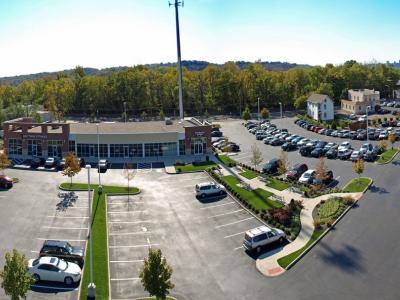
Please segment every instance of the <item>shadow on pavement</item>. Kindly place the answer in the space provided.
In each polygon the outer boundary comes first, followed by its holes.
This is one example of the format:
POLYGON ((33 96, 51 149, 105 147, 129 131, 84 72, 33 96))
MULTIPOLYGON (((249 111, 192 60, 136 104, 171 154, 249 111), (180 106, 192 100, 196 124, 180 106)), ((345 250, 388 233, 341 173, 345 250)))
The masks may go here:
POLYGON ((207 203, 211 203, 219 201, 227 197, 227 194, 222 195, 210 196, 203 198, 196 196, 197 200, 200 200, 198 201, 205 204, 207 203))
POLYGON ((259 258, 262 259, 266 258, 280 252, 289 242, 285 239, 283 243, 276 242, 267 246, 262 247, 261 253, 260 251, 258 254, 256 250, 252 251, 245 251, 248 256, 255 260, 259 258))
POLYGON ((385 194, 390 193, 384 188, 382 188, 375 185, 372 185, 369 187, 369 191, 373 193, 385 194))
POLYGON ((63 283, 44 281, 40 281, 31 286, 31 290, 35 292, 41 293, 52 294, 70 292, 78 289, 79 285, 79 282, 75 283, 74 284, 69 286, 63 283))
POLYGON ((363 272, 364 270, 361 263, 362 259, 360 251, 350 245, 345 245, 342 249, 338 250, 330 248, 330 247, 323 243, 320 243, 320 245, 323 249, 323 253, 319 256, 324 262, 330 265, 340 268, 340 269, 350 273, 357 272, 363 272))

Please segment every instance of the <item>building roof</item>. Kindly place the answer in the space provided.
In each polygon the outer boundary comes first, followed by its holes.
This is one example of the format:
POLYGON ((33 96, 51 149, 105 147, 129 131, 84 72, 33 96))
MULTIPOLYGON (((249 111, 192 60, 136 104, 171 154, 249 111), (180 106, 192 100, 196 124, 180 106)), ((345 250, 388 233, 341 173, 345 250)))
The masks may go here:
MULTIPOLYGON (((193 118, 189 118, 181 122, 174 120, 173 122, 172 120, 168 126, 165 121, 155 121, 133 122, 122 123, 120 122, 107 122, 99 123, 99 132, 102 134, 120 134, 143 133, 184 133, 184 127, 192 127, 205 126, 210 125, 206 122, 203 122, 197 119, 193 118)), ((97 134, 97 123, 70 123, 70 134, 97 134)))
POLYGON ((364 95, 374 95, 379 94, 379 91, 377 91, 369 89, 351 89, 347 92, 351 93, 349 92, 355 92, 362 93, 364 95))
POLYGON ((311 94, 307 100, 307 102, 318 103, 322 103, 326 98, 330 98, 329 97, 328 95, 320 94, 312 94, 312 96, 311 94))

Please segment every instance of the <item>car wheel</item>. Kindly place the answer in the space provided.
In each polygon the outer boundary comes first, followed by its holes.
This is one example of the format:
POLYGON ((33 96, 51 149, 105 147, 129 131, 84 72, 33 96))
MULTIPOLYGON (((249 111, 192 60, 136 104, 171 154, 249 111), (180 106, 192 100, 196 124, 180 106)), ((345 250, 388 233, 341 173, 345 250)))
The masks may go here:
POLYGON ((259 246, 256 248, 256 252, 259 253, 261 252, 261 246, 259 246))
POLYGON ((35 282, 36 283, 40 281, 40 276, 37 274, 33 274, 32 276, 35 282))
POLYGON ((64 282, 66 285, 70 285, 73 284, 73 279, 70 277, 65 277, 64 282))
POLYGON ((219 193, 221 196, 225 194, 225 192, 221 190, 219 193))
POLYGON ((282 244, 284 240, 283 237, 280 237, 279 240, 278 240, 280 244, 282 244))
POLYGON ((206 194, 202 193, 204 194, 200 194, 202 195, 199 197, 204 198, 206 197, 206 194))

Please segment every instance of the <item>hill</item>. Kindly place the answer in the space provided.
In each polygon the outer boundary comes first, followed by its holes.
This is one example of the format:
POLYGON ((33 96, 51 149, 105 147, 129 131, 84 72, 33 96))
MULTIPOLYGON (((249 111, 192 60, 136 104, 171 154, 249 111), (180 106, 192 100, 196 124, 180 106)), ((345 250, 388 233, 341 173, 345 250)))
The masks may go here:
MULTIPOLYGON (((69 76, 73 74, 73 69, 56 72, 44 72, 32 74, 14 76, 6 77, 0 77, 0 84, 7 85, 5 84, 13 85, 17 85, 25 80, 35 80, 47 77, 56 78, 59 73, 69 76)), ((286 71, 292 68, 301 67, 307 68, 312 66, 306 65, 299 65, 294 63, 282 62, 266 62, 259 62, 266 69, 272 71, 286 71)), ((126 66, 119 66, 121 67, 116 67, 100 69, 92 68, 84 68, 85 74, 88 76, 93 76, 95 75, 104 76, 113 72, 122 71, 129 68, 126 66)), ((183 67, 191 71, 198 71, 202 70, 212 63, 205 61, 190 60, 186 60, 182 62, 183 67)), ((153 64, 147 64, 144 66, 151 68, 174 67, 176 66, 176 63, 155 63, 153 64)), ((236 61, 235 63, 239 68, 244 69, 248 67, 252 63, 245 61, 236 61)), ((222 66, 222 64, 211 64, 217 66, 222 66)))

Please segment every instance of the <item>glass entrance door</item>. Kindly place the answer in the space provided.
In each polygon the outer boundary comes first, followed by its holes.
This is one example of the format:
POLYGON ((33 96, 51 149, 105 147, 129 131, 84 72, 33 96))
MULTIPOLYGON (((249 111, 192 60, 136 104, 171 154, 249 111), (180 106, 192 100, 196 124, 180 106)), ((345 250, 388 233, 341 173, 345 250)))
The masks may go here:
POLYGON ((129 146, 128 145, 124 145, 123 152, 124 150, 123 154, 124 152, 124 158, 128 158, 129 156, 129 146))
POLYGON ((194 148, 194 154, 196 155, 203 154, 203 144, 202 140, 199 139, 195 141, 194 148))
POLYGON ((95 149, 94 145, 90 145, 89 148, 89 153, 90 157, 95 157, 95 149))

